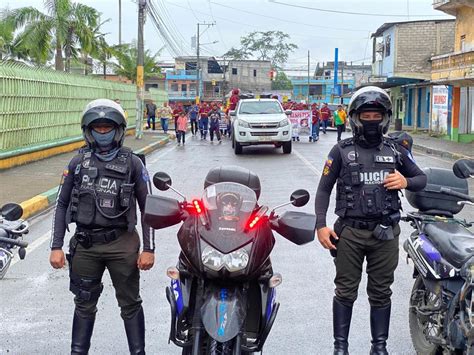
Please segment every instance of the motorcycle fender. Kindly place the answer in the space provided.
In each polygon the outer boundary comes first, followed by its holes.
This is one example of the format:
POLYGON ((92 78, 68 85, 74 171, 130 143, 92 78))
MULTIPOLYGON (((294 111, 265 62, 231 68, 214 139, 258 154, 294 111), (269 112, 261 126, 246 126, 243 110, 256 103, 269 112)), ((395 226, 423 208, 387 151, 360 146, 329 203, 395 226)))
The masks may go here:
POLYGON ((226 342, 236 337, 239 333, 246 317, 246 311, 244 308, 243 294, 241 290, 236 288, 213 288, 206 292, 205 301, 201 309, 201 316, 202 322, 208 334, 214 339, 219 342, 226 342))

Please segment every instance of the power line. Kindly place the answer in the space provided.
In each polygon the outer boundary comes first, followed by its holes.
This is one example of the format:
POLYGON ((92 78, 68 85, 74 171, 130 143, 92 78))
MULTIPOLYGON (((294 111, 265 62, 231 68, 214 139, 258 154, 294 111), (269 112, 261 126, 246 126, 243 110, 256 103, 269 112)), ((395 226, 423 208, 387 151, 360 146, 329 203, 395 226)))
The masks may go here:
MULTIPOLYGON (((406 17, 408 14, 389 14, 369 13, 353 12, 328 9, 324 9, 306 6, 300 5, 291 4, 275 0, 269 0, 269 2, 281 5, 298 8, 302 8, 304 9, 322 12, 334 13, 345 14, 365 16, 374 16, 381 17, 379 16, 388 17, 406 17)), ((426 17, 443 16, 445 15, 409 15, 409 17, 426 17)))
POLYGON ((184 50, 182 46, 180 44, 180 48, 185 52, 189 54, 189 49, 188 45, 189 41, 183 37, 181 33, 177 28, 167 9, 167 8, 164 3, 163 0, 158 0, 158 3, 159 7, 165 18, 164 19, 165 22, 170 24, 170 28, 175 38, 179 36, 179 40, 185 45, 184 50))
POLYGON ((266 15, 250 11, 244 10, 215 2, 211 1, 209 1, 210 3, 223 7, 228 8, 233 10, 258 16, 271 19, 289 23, 294 24, 302 25, 315 28, 320 28, 332 30, 337 30, 355 32, 359 31, 366 32, 369 30, 365 30, 350 28, 341 28, 325 26, 321 26, 312 24, 305 23, 298 21, 294 21, 282 18, 266 15))
POLYGON ((226 43, 223 37, 219 27, 217 24, 217 23, 214 18, 214 15, 212 10, 211 1, 209 0, 208 3, 209 8, 211 16, 212 19, 215 24, 216 22, 216 28, 218 32, 220 39, 223 45, 228 49, 230 49, 229 48, 226 43))

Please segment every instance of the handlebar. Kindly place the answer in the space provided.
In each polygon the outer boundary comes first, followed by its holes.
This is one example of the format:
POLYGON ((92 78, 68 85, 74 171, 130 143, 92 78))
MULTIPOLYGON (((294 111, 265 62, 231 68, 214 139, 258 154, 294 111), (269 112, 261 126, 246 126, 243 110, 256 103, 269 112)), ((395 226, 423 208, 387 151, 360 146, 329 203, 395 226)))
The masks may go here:
POLYGON ((0 242, 12 245, 16 245, 16 246, 25 248, 28 246, 28 242, 20 240, 17 240, 9 238, 4 237, 0 237, 0 242))
POLYGON ((449 188, 443 187, 441 187, 440 192, 445 194, 460 198, 461 199, 467 201, 474 202, 474 198, 467 195, 453 190, 449 188))

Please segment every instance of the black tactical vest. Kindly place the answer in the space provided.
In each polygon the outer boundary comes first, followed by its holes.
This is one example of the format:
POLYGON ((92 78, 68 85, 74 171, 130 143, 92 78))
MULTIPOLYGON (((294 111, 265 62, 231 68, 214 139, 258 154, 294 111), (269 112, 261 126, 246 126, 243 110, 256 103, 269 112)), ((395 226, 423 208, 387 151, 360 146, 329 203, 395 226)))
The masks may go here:
POLYGON ((401 210, 401 204, 398 194, 398 190, 388 190, 384 188, 383 181, 387 175, 395 170, 398 162, 400 164, 400 154, 397 150, 395 144, 389 140, 384 139, 383 144, 379 147, 367 149, 354 144, 354 140, 351 138, 339 142, 339 148, 342 159, 342 165, 337 182, 336 207, 335 213, 342 218, 381 219, 401 210))
POLYGON ((134 192, 134 183, 131 183, 132 153, 129 148, 122 147, 115 158, 111 161, 101 161, 89 150, 81 151, 82 157, 81 161, 76 167, 74 174, 74 186, 72 192, 70 208, 70 220, 85 229, 108 228, 126 228, 131 231, 136 226, 136 202, 134 192))

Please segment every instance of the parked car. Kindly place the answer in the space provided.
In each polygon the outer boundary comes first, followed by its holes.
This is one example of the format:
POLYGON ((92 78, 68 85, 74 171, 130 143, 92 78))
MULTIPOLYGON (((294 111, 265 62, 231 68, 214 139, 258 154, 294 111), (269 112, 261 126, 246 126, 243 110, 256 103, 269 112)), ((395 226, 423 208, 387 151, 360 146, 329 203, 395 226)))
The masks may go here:
POLYGON ((284 111, 278 99, 245 99, 239 101, 238 105, 235 111, 230 111, 230 115, 232 119, 232 144, 235 154, 241 154, 244 146, 268 144, 271 144, 278 148, 282 146, 284 154, 290 154, 292 149, 291 142, 291 138, 292 134, 290 121, 287 116, 291 114, 291 110, 284 111))

